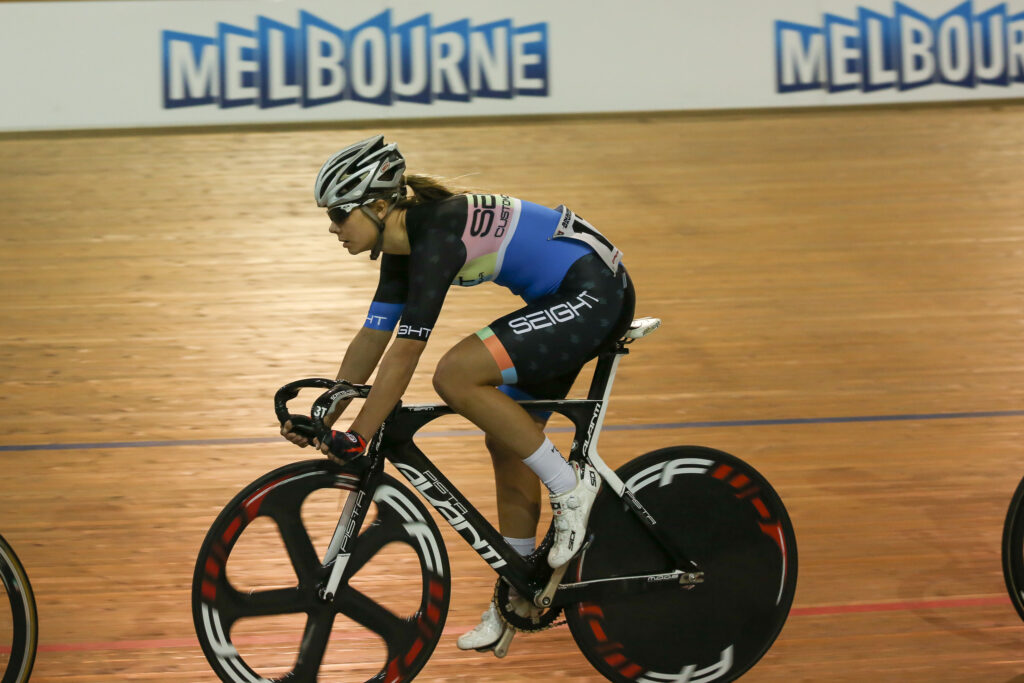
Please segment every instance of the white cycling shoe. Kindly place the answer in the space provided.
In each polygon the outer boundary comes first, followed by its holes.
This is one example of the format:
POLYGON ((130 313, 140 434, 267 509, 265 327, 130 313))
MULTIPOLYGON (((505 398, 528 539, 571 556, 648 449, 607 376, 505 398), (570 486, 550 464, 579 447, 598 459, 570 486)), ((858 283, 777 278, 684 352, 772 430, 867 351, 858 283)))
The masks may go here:
MULTIPOLYGON (((495 656, 500 658, 506 655, 512 639, 515 633, 515 629, 501 618, 493 601, 482 615, 481 623, 460 637, 457 642, 457 646, 463 650, 494 651, 495 656)), ((509 607, 521 617, 528 618, 535 617, 542 612, 527 599, 519 595, 515 589, 511 587, 509 595, 509 607)))
POLYGON ((595 468, 586 464, 582 468, 574 461, 572 466, 576 473, 577 485, 573 490, 557 495, 549 495, 553 513, 553 523, 555 530, 553 544, 548 555, 548 565, 556 569, 564 565, 582 548, 586 535, 586 528, 592 506, 601 485, 601 480, 595 468))
POLYGON ((487 611, 482 614, 481 623, 468 632, 459 637, 457 641, 457 647, 462 650, 485 650, 496 644, 505 632, 505 630, 511 628, 500 618, 492 601, 487 611))

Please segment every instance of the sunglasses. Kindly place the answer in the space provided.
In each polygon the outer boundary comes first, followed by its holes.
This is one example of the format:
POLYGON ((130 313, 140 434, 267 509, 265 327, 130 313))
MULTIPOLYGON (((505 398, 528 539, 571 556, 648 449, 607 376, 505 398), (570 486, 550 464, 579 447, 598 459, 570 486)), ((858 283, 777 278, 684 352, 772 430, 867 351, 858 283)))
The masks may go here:
POLYGON ((330 220, 337 225, 341 225, 347 218, 350 214, 350 211, 340 207, 333 207, 328 209, 327 214, 330 220))

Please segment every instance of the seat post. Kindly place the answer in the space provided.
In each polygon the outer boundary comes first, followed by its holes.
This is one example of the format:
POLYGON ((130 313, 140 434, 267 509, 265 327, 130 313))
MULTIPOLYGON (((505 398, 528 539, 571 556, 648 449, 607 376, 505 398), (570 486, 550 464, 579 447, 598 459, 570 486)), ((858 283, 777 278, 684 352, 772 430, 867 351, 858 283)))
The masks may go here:
POLYGON ((605 400, 610 392, 612 382, 621 356, 628 354, 629 352, 622 340, 616 342, 614 347, 600 353, 597 362, 587 398, 591 400, 605 400))
POLYGON ((608 408, 608 401, 612 388, 617 367, 622 356, 629 353, 622 341, 618 341, 615 346, 599 354, 597 363, 588 396, 589 400, 597 401, 596 412, 591 422, 587 437, 583 444, 583 454, 598 471, 602 479, 620 495, 624 487, 623 482, 598 454, 597 445, 608 408))

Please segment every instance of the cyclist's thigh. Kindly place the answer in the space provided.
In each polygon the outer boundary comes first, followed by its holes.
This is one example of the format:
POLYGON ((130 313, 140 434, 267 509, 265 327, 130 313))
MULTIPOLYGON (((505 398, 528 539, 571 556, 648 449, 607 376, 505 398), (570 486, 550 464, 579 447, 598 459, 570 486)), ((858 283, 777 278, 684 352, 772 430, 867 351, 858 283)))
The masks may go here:
POLYGON ((529 393, 535 398, 563 398, 582 366, 623 334, 632 318, 634 303, 632 285, 623 267, 613 274, 595 254, 581 257, 570 269, 557 291, 529 303, 524 307, 496 320, 478 333, 498 363, 505 384, 534 388, 529 393), (533 393, 553 382, 554 386, 533 393))

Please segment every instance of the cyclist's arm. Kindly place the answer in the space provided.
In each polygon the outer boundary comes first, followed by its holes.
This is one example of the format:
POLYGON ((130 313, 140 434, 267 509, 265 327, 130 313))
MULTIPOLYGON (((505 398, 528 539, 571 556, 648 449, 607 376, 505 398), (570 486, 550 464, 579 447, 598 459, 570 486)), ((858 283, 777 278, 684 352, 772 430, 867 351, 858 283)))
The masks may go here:
MULTIPOLYGON (((346 351, 335 379, 356 383, 365 383, 378 365, 404 309, 408 287, 408 257, 385 254, 381 260, 379 281, 363 327, 358 331, 346 351)), ((339 401, 324 419, 326 426, 332 426, 345 410, 351 401, 339 401)))
MULTIPOLYGON (((365 383, 376 368, 392 336, 392 330, 378 329, 373 329, 369 327, 362 327, 356 334, 346 351, 335 379, 344 380, 358 384, 365 383)), ((337 402, 325 417, 324 422, 328 427, 332 426, 344 412, 352 400, 350 399, 337 402)))
MULTIPOLYGON (((358 384, 365 383, 377 366, 392 336, 392 330, 374 329, 363 326, 356 334, 345 353, 336 377, 339 381, 343 379, 358 384)), ((336 402, 323 420, 326 427, 331 427, 340 417, 351 402, 351 399, 336 402)), ((281 433, 286 439, 299 446, 305 447, 309 442, 306 438, 292 431, 293 427, 291 419, 282 424, 281 433)))
POLYGON ((426 343, 418 340, 398 338, 391 346, 380 365, 372 390, 350 428, 367 439, 371 438, 403 395, 413 375, 426 343))
MULTIPOLYGON (((365 383, 380 361, 404 308, 405 299, 408 288, 407 257, 386 254, 382 257, 378 286, 370 306, 364 326, 357 332, 344 355, 336 379, 359 383, 365 383)), ((296 445, 304 447, 309 443, 306 438, 292 431, 293 424, 288 420, 282 426, 281 432, 284 437, 296 445)), ((343 413, 351 401, 347 400, 336 403, 324 418, 325 425, 331 427, 343 413)))
POLYGON ((453 278, 465 261, 466 255, 463 245, 449 238, 450 234, 462 228, 456 222, 449 226, 439 225, 417 241, 407 263, 408 284, 407 298, 396 338, 382 360, 372 390, 351 427, 366 439, 370 439, 405 392, 427 341, 438 318, 453 278))
POLYGON ((345 353, 336 377, 337 380, 345 380, 355 383, 365 383, 379 363, 392 337, 392 330, 380 330, 362 326, 356 334, 345 353))

